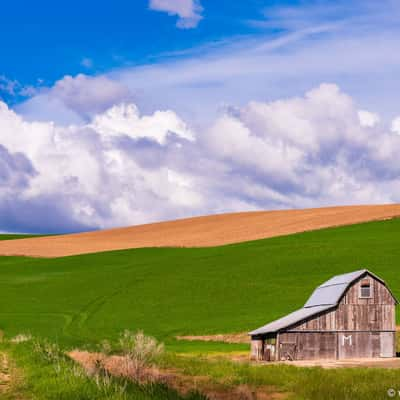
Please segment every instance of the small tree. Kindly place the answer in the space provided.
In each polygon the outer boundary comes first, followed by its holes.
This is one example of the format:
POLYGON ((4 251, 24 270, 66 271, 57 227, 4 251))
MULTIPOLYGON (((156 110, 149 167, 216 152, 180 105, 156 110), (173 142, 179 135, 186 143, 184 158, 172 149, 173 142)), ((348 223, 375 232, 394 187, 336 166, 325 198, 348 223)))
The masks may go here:
POLYGON ((122 333, 119 341, 126 360, 127 373, 132 376, 136 380, 140 380, 143 376, 145 368, 148 367, 154 366, 156 358, 162 354, 164 350, 164 346, 162 343, 158 343, 156 339, 152 337, 145 336, 142 330, 136 333, 126 330, 122 333))

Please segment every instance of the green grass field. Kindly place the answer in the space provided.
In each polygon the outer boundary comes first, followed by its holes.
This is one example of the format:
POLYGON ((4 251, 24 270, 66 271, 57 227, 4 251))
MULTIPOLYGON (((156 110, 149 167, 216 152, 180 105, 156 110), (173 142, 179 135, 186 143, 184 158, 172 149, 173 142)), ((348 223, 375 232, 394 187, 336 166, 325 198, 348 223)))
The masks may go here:
POLYGON ((0 327, 9 336, 24 332, 47 337, 69 345, 96 343, 105 338, 115 339, 123 329, 142 330, 166 342, 171 348, 191 351, 195 348, 211 351, 220 349, 220 344, 198 344, 174 342, 174 336, 180 334, 205 334, 248 331, 301 306, 316 286, 333 275, 363 268, 369 268, 388 282, 394 293, 400 297, 400 219, 317 231, 214 248, 192 249, 139 249, 51 259, 37 259, 18 257, 0 257, 0 327))
MULTIPOLYGON (((187 376, 207 376, 210 382, 224 388, 237 388, 242 385, 283 394, 284 398, 318 400, 322 398, 336 400, 349 399, 372 400, 387 397, 387 388, 399 389, 400 371, 364 368, 328 370, 317 368, 300 368, 284 365, 263 366, 208 358, 212 352, 248 351, 248 345, 231 345, 220 343, 174 341, 175 335, 239 332, 247 331, 302 306, 314 288, 332 275, 366 267, 386 280, 395 294, 400 298, 399 247, 400 219, 317 231, 215 248, 191 249, 140 249, 52 259, 36 259, 20 257, 0 257, 0 326, 8 338, 20 333, 29 333, 59 343, 62 349, 78 346, 93 348, 103 339, 110 339, 118 352, 118 334, 125 329, 140 330, 165 342, 168 351, 164 367, 177 369, 187 376)), ((107 387, 99 386, 94 379, 78 372, 76 365, 66 358, 49 362, 38 359, 33 351, 32 342, 18 344, 0 344, 0 351, 9 355, 19 377, 7 393, 7 399, 31 398, 35 400, 76 400, 184 399, 168 387, 157 385, 138 386, 131 382, 112 381, 107 387)), ((195 394, 184 398, 205 398, 195 394)))
POLYGON ((19 234, 0 234, 0 240, 13 240, 27 238, 43 236, 44 235, 37 235, 19 234))

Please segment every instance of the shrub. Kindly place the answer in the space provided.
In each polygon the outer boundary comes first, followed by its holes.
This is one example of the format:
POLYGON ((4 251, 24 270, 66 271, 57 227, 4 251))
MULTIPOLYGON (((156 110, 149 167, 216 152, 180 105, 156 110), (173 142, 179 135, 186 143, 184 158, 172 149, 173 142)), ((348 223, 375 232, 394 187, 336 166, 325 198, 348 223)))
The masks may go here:
MULTIPOLYGON (((17 335, 11 339, 10 340, 11 343, 15 343, 16 344, 26 342, 32 340, 32 338, 31 334, 27 333, 29 334, 22 333, 17 335)), ((2 337, 3 339, 3 334, 2 337)))
POLYGON ((156 339, 152 337, 145 336, 142 330, 136 333, 126 330, 121 334, 119 342, 126 360, 127 373, 137 381, 142 379, 145 371, 146 367, 154 366, 156 359, 164 352, 164 346, 162 343, 158 343, 156 339))
POLYGON ((107 340, 102 340, 99 347, 101 353, 105 355, 110 355, 112 351, 112 344, 107 340))

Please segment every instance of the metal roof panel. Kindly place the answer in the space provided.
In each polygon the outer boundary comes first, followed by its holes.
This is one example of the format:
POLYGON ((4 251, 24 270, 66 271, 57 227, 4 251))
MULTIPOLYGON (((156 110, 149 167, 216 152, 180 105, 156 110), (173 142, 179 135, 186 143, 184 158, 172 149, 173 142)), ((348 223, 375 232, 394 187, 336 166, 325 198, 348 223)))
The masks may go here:
POLYGON ((289 314, 266 325, 253 331, 249 332, 249 335, 257 335, 262 334, 273 333, 292 325, 305 319, 312 316, 329 309, 333 307, 330 305, 328 306, 318 306, 310 308, 302 308, 289 314))
POLYGON ((368 273, 368 270, 364 269, 356 271, 353 272, 340 275, 337 275, 333 277, 319 286, 319 287, 323 287, 332 285, 343 284, 349 284, 361 276, 366 273, 368 273))
POLYGON ((321 286, 314 290, 312 294, 303 307, 310 307, 325 305, 336 305, 339 301, 341 297, 347 289, 348 285, 346 282, 342 284, 338 284, 329 286, 321 286))

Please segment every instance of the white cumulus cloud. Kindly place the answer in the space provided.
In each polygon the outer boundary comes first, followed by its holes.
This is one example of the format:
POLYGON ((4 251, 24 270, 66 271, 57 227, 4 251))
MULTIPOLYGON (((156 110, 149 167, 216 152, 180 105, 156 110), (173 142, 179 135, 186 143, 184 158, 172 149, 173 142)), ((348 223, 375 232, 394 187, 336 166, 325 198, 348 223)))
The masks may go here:
MULTIPOLYGON (((0 130, 1 134, 0 165, 7 163, 2 172, 5 183, 10 189, 8 205, 13 202, 16 216, 22 207, 25 215, 31 210, 30 216, 26 218, 24 227, 16 220, 3 223, 2 230, 35 231, 41 223, 40 231, 78 230, 99 227, 106 227, 164 219, 172 215, 184 215, 202 205, 202 195, 197 190, 190 176, 176 162, 184 142, 191 138, 190 129, 172 112, 159 112, 152 116, 140 116, 136 107, 127 105, 115 106, 103 114, 96 115, 91 122, 74 125, 62 126, 49 122, 29 122, 8 108, 4 103, 0 103, 0 130), (60 208, 65 215, 60 218, 60 208)), ((0 216, 5 207, 0 201, 0 216)))
POLYGON ((400 117, 396 117, 392 122, 391 127, 392 132, 396 133, 396 134, 400 135, 400 117))
POLYGON ((157 11, 166 12, 170 15, 177 15, 179 18, 177 23, 177 27, 185 29, 192 28, 196 27, 202 18, 201 13, 203 9, 201 5, 199 0, 150 0, 149 5, 150 9, 157 11))
POLYGON ((122 103, 111 108, 104 113, 96 116, 90 126, 97 132, 105 136, 113 136, 126 135, 132 138, 147 138, 152 139, 163 145, 169 134, 175 134, 189 140, 193 140, 193 134, 184 122, 172 111, 158 111, 150 116, 140 116, 138 108, 133 104, 122 103))
MULTIPOLYGON (((333 204, 386 203, 400 201, 400 138, 397 119, 389 126, 371 112, 360 111, 355 101, 335 84, 322 84, 302 96, 267 102, 252 101, 241 107, 227 107, 207 126, 199 127, 184 120, 174 110, 160 110, 144 115, 133 102, 119 102, 102 111, 88 115, 77 122, 64 124, 48 121, 32 121, 0 102, 0 231, 51 232, 74 231, 128 225, 209 213, 263 209, 314 207, 333 204)), ((62 99, 57 86, 48 92, 57 94, 62 99)), ((63 103, 71 97, 67 93, 63 103)))
POLYGON ((52 88, 48 89, 43 89, 35 96, 28 100, 18 107, 18 111, 33 120, 52 121, 66 125, 72 122, 77 123, 89 119, 94 115, 98 113, 103 112, 114 105, 124 101, 131 101, 133 97, 132 93, 126 86, 119 82, 110 79, 105 76, 90 76, 82 74, 73 77, 68 75, 56 82, 52 88))
POLYGON ((277 207, 303 207, 333 204, 376 203, 399 201, 400 179, 400 162, 396 154, 400 149, 400 137, 382 127, 376 130, 370 130, 371 125, 360 120, 357 106, 349 96, 340 91, 336 85, 324 84, 306 93, 303 98, 293 98, 266 103, 260 102, 251 102, 245 107, 231 111, 217 119, 203 139, 208 150, 214 159, 225 165, 220 178, 239 190, 230 189, 232 196, 262 208, 277 207))
POLYGON ((380 118, 378 114, 369 112, 369 111, 364 110, 360 110, 358 113, 359 119, 362 126, 367 127, 371 127, 371 128, 378 124, 380 122, 380 118))

